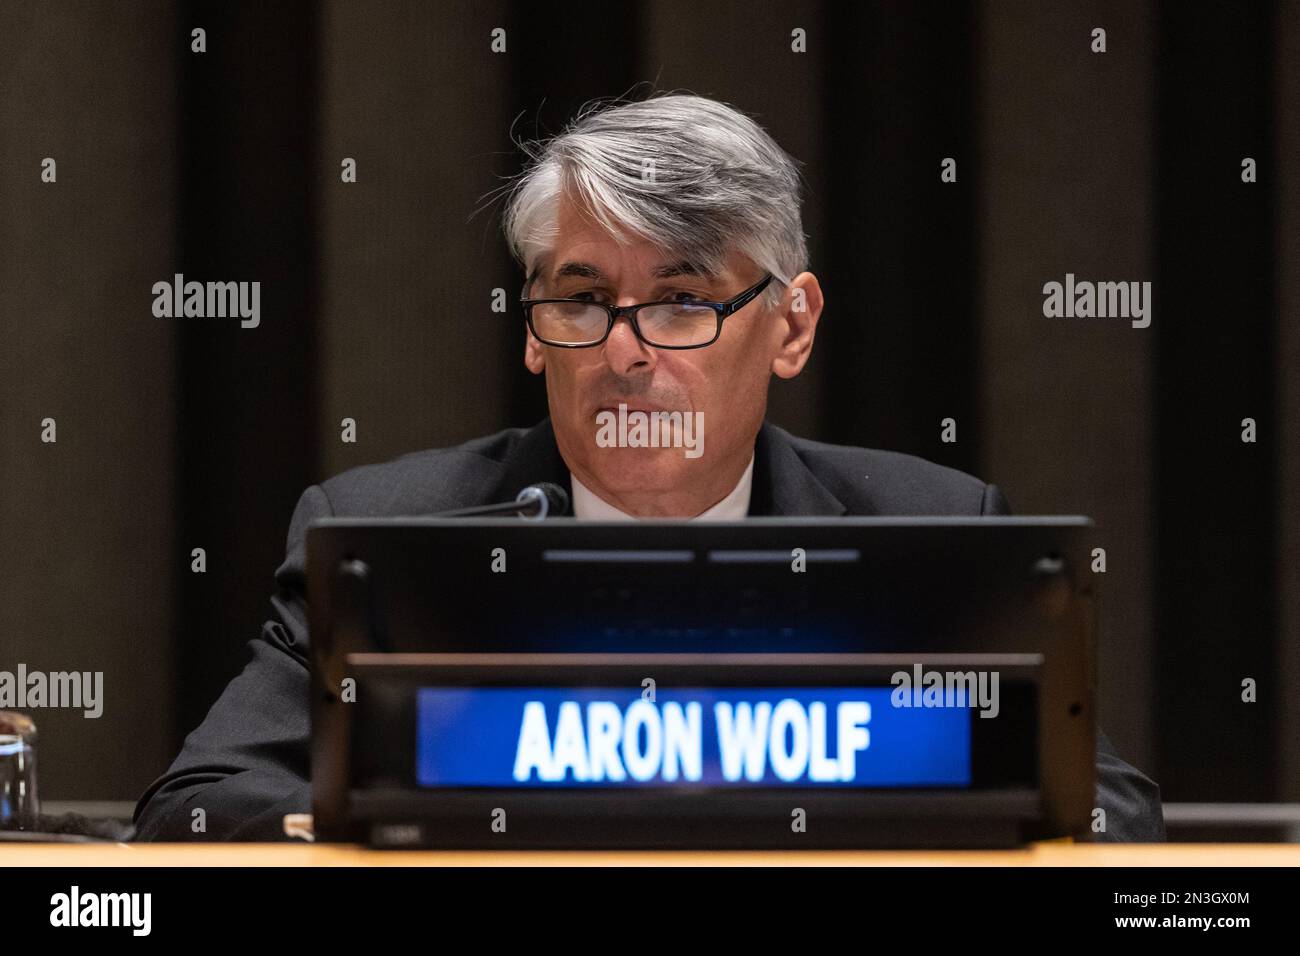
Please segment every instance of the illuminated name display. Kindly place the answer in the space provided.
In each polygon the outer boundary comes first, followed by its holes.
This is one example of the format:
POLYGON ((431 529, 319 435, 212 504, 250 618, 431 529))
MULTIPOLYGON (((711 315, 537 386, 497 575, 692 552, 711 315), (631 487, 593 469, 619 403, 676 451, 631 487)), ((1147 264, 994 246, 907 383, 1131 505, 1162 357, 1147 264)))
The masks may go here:
POLYGON ((901 709, 891 705, 889 688, 661 688, 653 701, 628 688, 489 687, 467 688, 439 687, 418 691, 417 782, 426 787, 676 787, 705 786, 894 787, 962 787, 970 784, 970 712, 967 708, 901 709))

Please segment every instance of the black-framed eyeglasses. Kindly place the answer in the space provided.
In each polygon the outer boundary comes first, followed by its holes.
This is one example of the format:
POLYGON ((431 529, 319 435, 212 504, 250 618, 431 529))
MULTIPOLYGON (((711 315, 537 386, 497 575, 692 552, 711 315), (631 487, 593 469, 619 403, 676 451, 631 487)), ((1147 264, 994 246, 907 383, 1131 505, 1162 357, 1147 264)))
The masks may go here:
POLYGON ((600 345, 606 340, 619 316, 626 316, 636 337, 645 344, 662 349, 689 349, 705 347, 714 343, 720 336, 723 321, 757 297, 774 278, 767 273, 758 283, 725 302, 690 300, 651 302, 620 307, 583 299, 521 299, 527 325, 533 336, 546 345, 564 348, 584 348, 600 345))

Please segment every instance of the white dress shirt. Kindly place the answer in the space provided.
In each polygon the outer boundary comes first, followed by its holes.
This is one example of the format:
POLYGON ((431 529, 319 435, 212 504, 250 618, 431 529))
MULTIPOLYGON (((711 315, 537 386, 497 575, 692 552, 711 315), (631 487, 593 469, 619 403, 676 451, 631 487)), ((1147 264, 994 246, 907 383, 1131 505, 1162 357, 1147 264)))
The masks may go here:
MULTIPOLYGON (((751 496, 754 459, 752 455, 750 461, 736 486, 726 497, 691 520, 737 520, 745 518, 748 514, 751 496)), ((609 504, 585 486, 571 473, 574 516, 579 519, 605 521, 636 520, 635 516, 630 515, 609 504)))

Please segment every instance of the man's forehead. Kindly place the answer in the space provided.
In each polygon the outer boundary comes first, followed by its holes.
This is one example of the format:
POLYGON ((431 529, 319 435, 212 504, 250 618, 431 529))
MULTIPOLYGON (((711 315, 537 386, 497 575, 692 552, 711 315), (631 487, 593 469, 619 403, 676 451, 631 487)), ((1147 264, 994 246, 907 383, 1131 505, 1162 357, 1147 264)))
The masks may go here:
POLYGON ((638 265, 637 272, 656 280, 687 276, 713 282, 720 280, 732 265, 729 255, 725 261, 712 261, 709 256, 702 256, 668 245, 660 245, 631 232, 611 231, 585 202, 565 192, 558 202, 556 228, 550 247, 539 255, 528 278, 530 282, 543 275, 551 281, 572 277, 596 280, 623 279, 628 258, 621 255, 601 255, 607 250, 623 252, 630 247, 641 247, 634 259, 638 265))

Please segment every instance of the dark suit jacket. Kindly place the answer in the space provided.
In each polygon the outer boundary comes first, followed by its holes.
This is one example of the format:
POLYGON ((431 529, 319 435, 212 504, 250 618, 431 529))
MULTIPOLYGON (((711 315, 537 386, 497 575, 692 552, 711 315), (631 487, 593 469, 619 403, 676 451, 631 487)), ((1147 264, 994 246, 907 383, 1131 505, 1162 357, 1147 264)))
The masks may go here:
MULTIPOLYGON (((387 463, 357 467, 303 492, 287 533, 287 557, 275 574, 274 617, 251 644, 252 660, 228 686, 166 773, 149 787, 135 809, 139 840, 253 840, 282 838, 282 815, 310 812, 308 628, 304 592, 305 530, 313 519, 332 516, 377 517, 418 515, 513 498, 526 485, 547 480, 572 490, 548 420, 531 429, 510 429, 451 448, 416 452, 387 463), (198 807, 204 810, 207 832, 195 834, 190 824, 198 807)), ((806 441, 766 423, 757 437, 750 514, 791 516, 892 515, 993 515, 1009 513, 1000 490, 965 474, 908 455, 806 441)), ((1106 810, 1108 840, 1138 841, 1163 840, 1164 828, 1158 786, 1118 757, 1099 731, 1097 805, 1106 810)))

